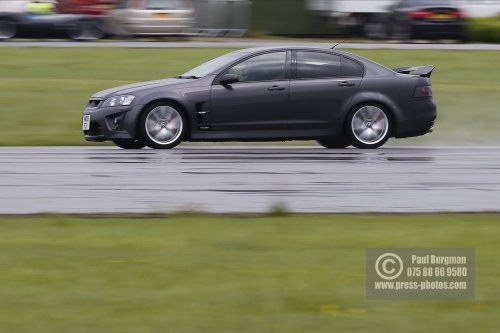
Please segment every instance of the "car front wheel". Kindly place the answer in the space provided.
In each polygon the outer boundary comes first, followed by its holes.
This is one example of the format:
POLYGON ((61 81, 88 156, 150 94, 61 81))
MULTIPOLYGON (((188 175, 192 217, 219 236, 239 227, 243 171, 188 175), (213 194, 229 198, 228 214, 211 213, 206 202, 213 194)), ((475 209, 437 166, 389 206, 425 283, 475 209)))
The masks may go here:
POLYGON ((349 115, 346 126, 346 130, 354 147, 365 149, 372 149, 377 148, 385 144, 391 135, 392 125, 391 118, 388 112, 381 106, 377 105, 365 104, 354 109, 349 115))
POLYGON ((105 35, 105 29, 102 23, 98 21, 86 20, 76 22, 68 28, 67 33, 68 37, 74 40, 97 40, 103 38, 105 35))
POLYGON ((173 148, 182 142, 186 128, 186 123, 183 112, 174 104, 162 102, 153 105, 147 108, 141 116, 139 126, 142 139, 149 147, 157 149, 169 149, 173 148))
POLYGON ((6 20, 0 20, 0 40, 14 38, 17 32, 17 30, 16 23, 12 21, 6 20))

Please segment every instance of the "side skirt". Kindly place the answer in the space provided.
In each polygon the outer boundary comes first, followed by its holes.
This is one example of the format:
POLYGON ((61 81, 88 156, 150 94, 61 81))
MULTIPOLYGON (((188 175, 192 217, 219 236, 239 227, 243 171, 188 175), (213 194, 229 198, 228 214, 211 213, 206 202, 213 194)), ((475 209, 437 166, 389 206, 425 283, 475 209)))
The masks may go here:
POLYGON ((305 140, 313 140, 318 138, 331 136, 333 134, 331 130, 325 129, 320 130, 316 129, 314 130, 284 130, 248 131, 200 131, 192 132, 190 139, 187 141, 279 141, 296 140, 300 139, 305 140))

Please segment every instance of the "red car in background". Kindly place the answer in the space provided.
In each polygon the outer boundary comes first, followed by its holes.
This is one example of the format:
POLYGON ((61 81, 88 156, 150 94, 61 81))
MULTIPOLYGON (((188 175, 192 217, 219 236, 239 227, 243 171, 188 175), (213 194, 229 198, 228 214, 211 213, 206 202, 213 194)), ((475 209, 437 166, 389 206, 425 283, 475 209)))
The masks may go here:
POLYGON ((98 16, 106 15, 109 10, 113 9, 118 1, 116 0, 59 0, 57 6, 57 10, 59 13, 70 14, 76 14, 98 16))

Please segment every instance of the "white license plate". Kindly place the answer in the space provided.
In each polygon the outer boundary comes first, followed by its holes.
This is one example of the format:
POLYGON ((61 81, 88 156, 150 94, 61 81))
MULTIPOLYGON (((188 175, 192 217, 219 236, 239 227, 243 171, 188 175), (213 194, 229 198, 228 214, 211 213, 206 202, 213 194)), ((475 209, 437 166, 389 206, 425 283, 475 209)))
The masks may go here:
POLYGON ((90 128, 90 115, 83 115, 82 127, 84 131, 88 131, 90 128))

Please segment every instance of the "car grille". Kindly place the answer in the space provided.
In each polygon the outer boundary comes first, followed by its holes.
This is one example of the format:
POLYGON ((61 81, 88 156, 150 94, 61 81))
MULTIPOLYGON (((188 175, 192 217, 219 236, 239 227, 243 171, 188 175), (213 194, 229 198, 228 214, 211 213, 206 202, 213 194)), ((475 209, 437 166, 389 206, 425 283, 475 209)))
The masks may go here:
POLYGON ((90 126, 88 131, 84 131, 84 135, 97 136, 103 135, 103 133, 102 129, 99 124, 99 123, 90 121, 90 126))

